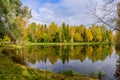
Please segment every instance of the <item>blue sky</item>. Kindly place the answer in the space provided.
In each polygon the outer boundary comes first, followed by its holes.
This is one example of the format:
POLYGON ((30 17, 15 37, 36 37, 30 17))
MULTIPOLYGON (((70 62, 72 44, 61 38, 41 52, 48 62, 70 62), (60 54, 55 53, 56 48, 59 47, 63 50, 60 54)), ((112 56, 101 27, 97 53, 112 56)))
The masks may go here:
POLYGON ((33 17, 29 20, 32 21, 43 24, 46 23, 44 24, 49 24, 53 21, 59 25, 60 25, 64 22, 69 24, 72 25, 78 25, 83 24, 87 25, 93 23, 94 19, 92 17, 91 19, 88 11, 87 8, 88 5, 91 9, 94 7, 95 7, 96 3, 100 4, 104 3, 100 0, 22 0, 23 5, 25 5, 29 6, 29 7, 32 11, 32 15, 33 17))

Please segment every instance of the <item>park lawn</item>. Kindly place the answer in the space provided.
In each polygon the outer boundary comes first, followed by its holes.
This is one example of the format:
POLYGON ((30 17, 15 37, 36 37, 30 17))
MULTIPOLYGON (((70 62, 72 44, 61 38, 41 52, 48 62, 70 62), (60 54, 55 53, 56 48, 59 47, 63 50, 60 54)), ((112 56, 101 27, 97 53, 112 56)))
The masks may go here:
POLYGON ((2 48, 0 48, 0 80, 98 80, 96 79, 90 78, 86 76, 78 75, 68 76, 57 74, 53 72, 45 70, 40 70, 31 68, 24 66, 23 66, 19 64, 14 63, 10 58, 2 53, 2 48))

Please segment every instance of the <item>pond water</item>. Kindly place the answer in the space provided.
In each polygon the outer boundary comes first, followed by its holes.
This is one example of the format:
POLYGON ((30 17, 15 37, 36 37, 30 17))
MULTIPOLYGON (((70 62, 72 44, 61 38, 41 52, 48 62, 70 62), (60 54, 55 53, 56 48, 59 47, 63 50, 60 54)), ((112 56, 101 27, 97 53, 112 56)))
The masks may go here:
POLYGON ((119 58, 119 54, 115 50, 113 46, 107 45, 90 45, 86 46, 25 46, 23 49, 19 50, 15 50, 11 52, 13 53, 14 51, 16 57, 12 57, 14 56, 10 57, 16 62, 30 67, 40 69, 50 70, 57 73, 61 71, 70 70, 72 70, 78 73, 83 74, 90 76, 92 72, 97 72, 95 73, 101 72, 103 73, 105 78, 108 80, 114 80, 117 76, 118 78, 118 74, 116 73, 119 69, 119 65, 118 61, 120 60, 119 58))

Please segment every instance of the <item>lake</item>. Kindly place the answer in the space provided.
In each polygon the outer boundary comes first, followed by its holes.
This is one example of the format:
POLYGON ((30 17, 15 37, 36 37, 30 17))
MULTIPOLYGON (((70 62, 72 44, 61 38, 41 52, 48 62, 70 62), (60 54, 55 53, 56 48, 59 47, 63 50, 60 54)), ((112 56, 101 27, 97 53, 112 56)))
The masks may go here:
POLYGON ((77 73, 90 76, 94 72, 96 73, 101 72, 103 73, 105 78, 108 80, 114 80, 114 79, 119 77, 119 73, 118 75, 120 68, 119 64, 120 62, 119 55, 119 51, 115 51, 114 46, 108 45, 86 45, 82 46, 26 46, 22 49, 12 50, 7 49, 7 51, 11 51, 11 53, 9 54, 4 54, 11 57, 10 58, 16 63, 20 63, 20 64, 28 66, 33 68, 49 70, 54 72, 59 73, 60 71, 71 70, 77 73))

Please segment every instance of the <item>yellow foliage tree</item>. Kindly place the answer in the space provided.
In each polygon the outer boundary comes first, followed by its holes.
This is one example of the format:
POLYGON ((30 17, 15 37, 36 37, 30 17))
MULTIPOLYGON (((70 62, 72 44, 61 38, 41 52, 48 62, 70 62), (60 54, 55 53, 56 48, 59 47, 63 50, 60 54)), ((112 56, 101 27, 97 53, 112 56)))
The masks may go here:
POLYGON ((42 25, 38 24, 35 32, 35 36, 37 41, 40 42, 42 37, 42 31, 41 26, 42 25))
POLYGON ((111 30, 109 30, 108 34, 108 38, 110 42, 114 40, 114 36, 111 30))
POLYGON ((88 42, 93 40, 93 36, 90 29, 85 29, 85 37, 87 42, 88 40, 88 42))
POLYGON ((102 32, 100 27, 97 27, 96 29, 97 37, 98 41, 102 41, 102 32))
POLYGON ((53 22, 52 21, 48 28, 48 38, 50 42, 54 41, 54 40, 56 36, 55 36, 58 31, 58 27, 57 24, 56 24, 53 22))
POLYGON ((93 40, 96 41, 102 41, 102 31, 100 27, 101 26, 92 25, 92 27, 90 27, 90 29, 93 35, 93 40))
POLYGON ((16 23, 19 29, 21 34, 19 34, 19 36, 18 41, 20 37, 20 39, 21 44, 23 44, 23 42, 26 38, 27 37, 26 26, 27 22, 26 19, 25 19, 21 16, 20 16, 16 18, 16 23))
POLYGON ((76 32, 74 35, 74 37, 75 41, 79 42, 82 41, 83 41, 83 40, 82 36, 78 33, 76 32))

